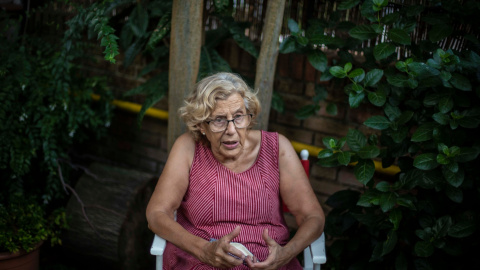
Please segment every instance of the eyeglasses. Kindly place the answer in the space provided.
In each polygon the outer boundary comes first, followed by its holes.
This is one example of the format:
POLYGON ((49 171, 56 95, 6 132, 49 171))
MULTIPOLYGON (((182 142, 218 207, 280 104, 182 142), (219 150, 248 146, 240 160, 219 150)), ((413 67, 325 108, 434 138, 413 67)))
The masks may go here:
POLYGON ((247 128, 250 123, 253 116, 253 114, 246 114, 244 115, 237 115, 232 118, 234 119, 229 120, 228 119, 219 117, 213 120, 208 121, 204 121, 210 126, 210 130, 213 132, 221 132, 225 131, 228 126, 229 122, 232 122, 237 129, 247 128))

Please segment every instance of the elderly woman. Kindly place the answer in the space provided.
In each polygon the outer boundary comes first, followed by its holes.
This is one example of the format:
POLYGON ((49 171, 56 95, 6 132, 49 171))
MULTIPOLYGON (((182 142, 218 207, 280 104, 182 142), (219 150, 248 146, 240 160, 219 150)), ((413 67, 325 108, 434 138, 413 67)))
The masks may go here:
POLYGON ((147 216, 149 227, 152 231, 168 241, 164 256, 164 269, 208 269, 223 268, 246 269, 302 269, 296 257, 307 246, 322 234, 324 223, 324 214, 312 189, 299 159, 291 144, 284 136, 275 133, 251 129, 260 110, 259 100, 239 76, 228 73, 218 73, 200 81, 180 109, 180 115, 190 130, 178 138, 172 148, 165 166, 147 208, 147 216), (282 214, 282 200, 295 217, 299 228, 293 238, 289 240, 289 232, 282 214), (231 242, 242 243, 254 256, 244 256, 231 242))

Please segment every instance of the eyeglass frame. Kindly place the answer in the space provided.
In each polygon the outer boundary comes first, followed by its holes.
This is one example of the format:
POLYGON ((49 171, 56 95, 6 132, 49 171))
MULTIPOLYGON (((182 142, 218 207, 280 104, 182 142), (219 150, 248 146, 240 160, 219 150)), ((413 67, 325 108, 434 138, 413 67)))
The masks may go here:
MULTIPOLYGON (((222 132, 224 132, 228 127, 231 121, 236 129, 240 129, 247 128, 248 125, 244 127, 237 127, 234 121, 235 121, 235 116, 232 120, 225 119, 227 122, 224 129, 219 131, 213 131, 210 125, 210 122, 212 122, 216 120, 203 121, 209 125, 211 131, 215 133, 222 132)), ((249 117, 253 118, 254 114, 248 113, 247 114, 239 115, 240 116, 251 116, 249 117)), ((250 120, 251 122, 251 119, 250 120)))

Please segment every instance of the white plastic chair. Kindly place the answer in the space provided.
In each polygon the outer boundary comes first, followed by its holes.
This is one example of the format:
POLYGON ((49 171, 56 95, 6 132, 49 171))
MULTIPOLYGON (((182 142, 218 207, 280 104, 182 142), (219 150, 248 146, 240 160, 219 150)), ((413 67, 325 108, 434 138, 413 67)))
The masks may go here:
MULTIPOLYGON (((324 232, 323 234, 304 250, 304 270, 320 270, 322 264, 326 263, 325 240, 324 232)), ((155 235, 150 251, 151 255, 156 256, 156 270, 163 270, 163 255, 166 245, 166 240, 162 238, 157 235, 155 235)), ((310 175, 308 170, 309 166, 308 159, 309 154, 308 150, 303 149, 300 154, 302 163, 306 171, 307 175, 310 175)))

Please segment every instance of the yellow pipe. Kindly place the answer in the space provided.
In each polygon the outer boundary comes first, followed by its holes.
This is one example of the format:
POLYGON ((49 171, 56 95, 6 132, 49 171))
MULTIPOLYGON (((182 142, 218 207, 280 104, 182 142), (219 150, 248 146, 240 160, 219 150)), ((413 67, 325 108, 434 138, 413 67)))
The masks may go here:
MULTIPOLYGON (((306 144, 294 141, 291 141, 291 143, 294 148, 296 152, 300 153, 300 151, 304 149, 308 150, 310 156, 317 157, 319 152, 324 149, 319 147, 306 144)), ((117 100, 113 100, 112 103, 115 106, 124 110, 137 113, 140 112, 142 106, 131 102, 117 100)), ((381 162, 374 160, 375 168, 377 172, 390 175, 394 175, 400 171, 399 167, 394 165, 383 169, 381 162)), ((166 111, 154 108, 149 108, 145 114, 150 116, 156 118, 164 120, 168 120, 168 112, 166 111)), ((98 101, 101 97, 92 93, 92 99, 98 101)), ((348 165, 355 165, 355 163, 352 163, 348 165)))
MULTIPOLYGON (((142 106, 138 104, 130 102, 117 100, 113 100, 112 103, 115 106, 124 110, 137 113, 140 112, 142 106)), ((154 108, 148 108, 145 114, 146 115, 163 120, 168 120, 168 112, 166 111, 154 108)), ((92 99, 96 100, 97 102, 100 98, 100 95, 92 94, 92 99)))
MULTIPOLYGON (((317 157, 319 152, 323 150, 323 148, 318 147, 298 142, 294 141, 291 141, 291 143, 294 148, 296 152, 300 153, 300 151, 304 149, 308 150, 310 156, 314 156, 317 157)), ((383 168, 381 162, 379 161, 374 160, 375 170, 380 173, 391 175, 394 175, 400 172, 400 168, 397 166, 393 165, 389 167, 385 168, 383 168)), ((348 165, 354 165, 357 163, 351 163, 348 165)))

